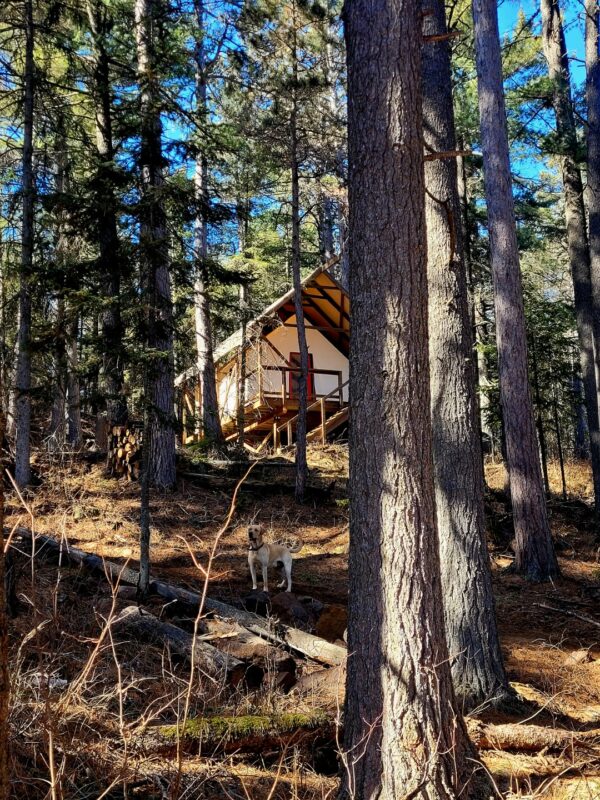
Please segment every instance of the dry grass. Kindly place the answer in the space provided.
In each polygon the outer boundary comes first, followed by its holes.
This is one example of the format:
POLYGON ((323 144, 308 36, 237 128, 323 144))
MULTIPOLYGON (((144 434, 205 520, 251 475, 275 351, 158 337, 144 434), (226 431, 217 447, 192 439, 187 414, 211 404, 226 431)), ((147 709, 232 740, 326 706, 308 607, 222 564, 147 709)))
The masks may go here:
MULTIPOLYGON (((130 641, 114 641, 106 622, 127 603, 104 582, 79 570, 30 560, 25 552, 18 559, 18 588, 22 610, 11 626, 13 678, 12 748, 16 798, 50 798, 153 797, 324 800, 335 796, 337 779, 316 774, 301 748, 249 755, 185 754, 180 761, 144 746, 143 730, 158 722, 172 722, 182 717, 188 700, 187 716, 298 710, 298 699, 278 693, 271 680, 254 692, 217 685, 187 664, 174 661, 166 650, 130 641)), ((562 607, 594 616, 600 592, 600 564, 588 510, 579 502, 561 503, 558 465, 549 465, 553 493, 552 526, 561 544, 560 559, 564 577, 554 585, 534 586, 500 570, 511 561, 507 549, 494 552, 494 582, 503 646, 511 680, 533 706, 536 723, 571 727, 600 726, 600 628, 544 609, 540 605, 562 607), (590 660, 573 660, 569 655, 589 648, 590 660)), ((249 589, 245 557, 245 522, 256 515, 268 526, 272 538, 298 537, 305 544, 293 568, 296 591, 339 606, 346 603, 347 580, 348 512, 344 496, 347 467, 346 449, 338 444, 309 448, 310 467, 320 471, 325 486, 336 480, 337 493, 330 501, 297 507, 289 495, 243 492, 231 525, 222 536, 207 589, 212 596, 235 599, 249 589)), ((77 463, 42 465, 43 484, 26 499, 28 512, 14 494, 8 497, 7 525, 33 523, 37 532, 65 538, 81 548, 135 567, 138 535, 138 486, 105 478, 101 467, 77 463)), ((189 553, 204 565, 230 504, 229 492, 205 490, 184 479, 176 492, 155 494, 151 502, 153 573, 166 580, 201 592, 204 580, 189 553)), ((600 797, 600 756, 575 764, 566 754, 487 753, 484 758, 505 797, 567 799, 600 797)), ((568 463, 567 476, 570 501, 588 500, 591 489, 590 471, 582 464, 568 463)), ((503 486, 503 467, 489 463, 485 471, 492 489, 503 486)), ((166 610, 155 600, 150 609, 159 616, 166 610)), ((194 620, 178 620, 191 631, 194 620)), ((500 716, 500 721, 519 721, 514 717, 500 716)), ((499 716, 488 710, 490 722, 499 716)))

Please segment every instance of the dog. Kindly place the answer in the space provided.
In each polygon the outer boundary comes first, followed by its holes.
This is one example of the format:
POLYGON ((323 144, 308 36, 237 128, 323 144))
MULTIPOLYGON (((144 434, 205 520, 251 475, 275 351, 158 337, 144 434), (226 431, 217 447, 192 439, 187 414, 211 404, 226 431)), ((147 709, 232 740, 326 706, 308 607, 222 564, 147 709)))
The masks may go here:
POLYGON ((293 559, 291 554, 301 551, 302 544, 289 548, 283 545, 265 542, 263 538, 263 525, 251 524, 248 528, 249 549, 248 556, 248 562, 252 579, 252 589, 257 590, 256 564, 260 564, 262 569, 263 587, 264 591, 268 593, 268 567, 275 565, 282 567, 285 573, 285 578, 278 584, 278 588, 283 588, 287 584, 286 592, 291 592, 292 582, 291 576, 293 559))

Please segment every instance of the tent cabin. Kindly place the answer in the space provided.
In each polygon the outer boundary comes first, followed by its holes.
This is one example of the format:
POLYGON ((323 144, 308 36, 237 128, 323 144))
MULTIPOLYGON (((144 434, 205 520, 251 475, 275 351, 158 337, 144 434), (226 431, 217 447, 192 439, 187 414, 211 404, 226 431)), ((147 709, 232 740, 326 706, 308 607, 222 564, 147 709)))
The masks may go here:
MULTIPOLYGON (((281 297, 247 324, 244 340, 241 328, 217 346, 214 351, 219 409, 223 432, 227 441, 238 438, 238 407, 241 390, 240 374, 245 373, 243 407, 244 443, 252 452, 292 444, 295 438, 298 408, 299 349, 293 289, 281 297)), ((328 269, 334 264, 330 262, 313 271, 302 283, 302 299, 309 355, 307 441, 325 441, 327 435, 348 421, 349 298, 345 290, 328 269)), ((197 372, 195 366, 177 378, 179 411, 185 445, 199 439, 198 420, 200 416, 201 400, 197 372)))

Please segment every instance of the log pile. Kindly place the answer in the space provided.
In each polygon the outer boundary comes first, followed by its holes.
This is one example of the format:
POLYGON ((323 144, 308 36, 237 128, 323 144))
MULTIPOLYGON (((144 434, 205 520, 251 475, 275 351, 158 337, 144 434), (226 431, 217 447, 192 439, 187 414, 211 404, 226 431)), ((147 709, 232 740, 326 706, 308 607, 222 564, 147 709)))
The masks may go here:
POLYGON ((108 436, 107 461, 107 468, 111 475, 121 476, 125 475, 129 481, 139 480, 141 469, 142 445, 142 428, 140 424, 130 423, 126 426, 113 426, 108 436))
MULTIPOLYGON (((212 598, 205 597, 202 641, 211 643, 214 648, 222 651, 235 667, 240 660, 246 664, 246 680, 248 668, 252 667, 253 677, 269 673, 272 681, 286 692, 296 683, 295 657, 330 666, 344 664, 347 656, 346 648, 329 642, 310 633, 232 606, 212 598)), ((39 557, 60 559, 61 563, 75 563, 121 587, 139 585, 139 573, 125 565, 117 564, 39 533, 35 538, 35 555, 39 557)), ((184 657, 191 652, 190 637, 182 631, 176 637, 174 627, 157 620, 147 612, 136 614, 133 607, 124 610, 115 624, 150 641, 161 642, 184 657)), ((195 616, 201 600, 200 594, 160 581, 151 579, 150 594, 168 600, 172 612, 179 611, 195 616)), ((29 528, 19 527, 12 533, 23 540, 19 545, 22 549, 24 541, 33 543, 33 534, 29 528)), ((218 668, 222 666, 213 658, 218 668)), ((235 673, 234 680, 240 677, 235 673)))

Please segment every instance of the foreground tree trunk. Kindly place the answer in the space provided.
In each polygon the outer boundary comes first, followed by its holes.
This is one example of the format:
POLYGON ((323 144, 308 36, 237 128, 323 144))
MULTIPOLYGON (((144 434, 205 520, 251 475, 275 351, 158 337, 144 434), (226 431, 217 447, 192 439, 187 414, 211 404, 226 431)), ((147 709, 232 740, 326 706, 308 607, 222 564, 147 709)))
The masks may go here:
MULTIPOLYGON (((469 307, 456 160, 447 158, 427 161, 425 167, 429 309, 429 350, 435 495, 447 639, 455 691, 465 708, 470 709, 487 701, 506 697, 509 693, 497 629, 488 553, 485 535, 484 500, 484 482, 476 397, 476 364, 469 307)), ((424 43, 423 54, 423 122, 426 153, 438 153, 456 150, 449 41, 424 43)), ((425 35, 444 36, 447 31, 443 0, 422 0, 425 35)))
MULTIPOLYGON (((196 159, 195 178, 196 201, 199 205, 199 210, 194 227, 194 247, 196 263, 196 275, 194 284, 195 326, 197 353, 197 364, 201 396, 201 427, 204 437, 218 444, 223 441, 217 397, 215 368, 213 352, 213 339, 207 276, 208 248, 208 228, 206 219, 208 200, 207 184, 208 180, 208 165, 206 156, 201 150, 196 159)), ((195 54, 197 108, 199 119, 205 126, 208 120, 206 62, 204 42, 204 0, 195 0, 196 24, 197 24, 195 54)))
POLYGON ((96 174, 97 235, 99 252, 98 265, 102 280, 102 292, 106 305, 101 318, 102 361, 100 390, 105 406, 108 426, 125 424, 128 414, 126 401, 123 395, 124 374, 123 327, 121 316, 121 278, 123 263, 117 228, 117 202, 114 189, 114 175, 115 169, 112 124, 112 107, 109 58, 106 46, 106 37, 112 25, 111 17, 105 5, 95 0, 88 0, 87 11, 93 46, 93 86, 98 164, 96 174))
MULTIPOLYGON (((295 485, 295 497, 298 502, 303 502, 305 494, 308 472, 306 451, 308 380, 309 358, 302 299, 300 227, 300 190, 298 124, 298 90, 299 84, 297 43, 296 38, 297 26, 295 17, 293 23, 292 84, 292 103, 290 123, 291 212, 292 233, 291 240, 291 266, 294 294, 294 303, 300 360, 300 369, 298 377, 298 415, 296 429, 296 441, 295 462, 296 466, 295 485)), ((295 1, 292 5, 295 14, 295 1)))
POLYGON ((140 242, 144 289, 147 311, 146 331, 148 386, 145 402, 149 407, 148 430, 144 436, 144 448, 148 448, 148 467, 151 483, 164 489, 175 484, 175 439, 173 353, 173 326, 166 216, 161 195, 163 183, 162 166, 162 129, 160 115, 160 97, 155 50, 155 30, 160 0, 136 0, 135 13, 138 71, 141 93, 141 139, 140 168, 142 183, 142 197, 140 203, 140 242))
POLYGON ((24 117, 22 163, 22 210, 21 233, 21 260, 19 276, 19 313, 15 378, 15 429, 16 433, 15 456, 15 479, 18 486, 22 488, 29 484, 31 476, 30 465, 31 391, 31 294, 30 285, 33 263, 34 231, 34 211, 35 189, 33 169, 34 80, 34 28, 32 0, 25 0, 25 61, 24 84, 24 117))
MULTIPOLYGON (((597 395, 600 381, 600 218, 600 69, 599 46, 600 14, 597 3, 592 0, 586 0, 585 7, 586 18, 585 25, 586 96, 587 104, 587 201, 589 218, 589 249, 594 321, 596 370, 595 374, 597 395)), ((600 512, 600 497, 597 478, 600 470, 593 460, 600 461, 600 399, 596 419, 596 428, 592 432, 588 417, 588 423, 594 482, 596 513, 600 512)), ((584 395, 587 404, 587 393, 584 385, 584 395)))
POLYGON ((434 499, 427 336, 427 299, 423 156, 420 85, 421 14, 419 0, 352 0, 344 8, 348 62, 350 201, 350 294, 352 301, 351 355, 350 520, 348 662, 344 736, 342 798, 469 798, 479 796, 474 776, 479 768, 454 696, 445 637, 434 499))
POLYGON ((521 280, 512 189, 496 0, 473 0, 473 10, 481 133, 496 318, 500 389, 516 544, 515 553, 515 570, 529 579, 537 581, 547 580, 557 575, 559 571, 550 534, 527 369, 527 348, 521 280))
MULTIPOLYGON (((11 792, 9 749, 10 734, 9 723, 10 693, 9 652, 6 566, 6 558, 4 550, 4 533, 0 538, 0 800, 9 800, 11 792)), ((5 415, 0 406, 0 531, 4 532, 4 468, 3 445, 5 434, 5 415)))
MULTIPOLYGON (((552 86, 552 100, 555 116, 563 185, 568 250, 573 284, 581 366, 588 423, 596 512, 600 511, 600 439, 598 378, 600 374, 600 253, 597 253, 595 282, 592 278, 581 174, 577 159, 578 144, 571 92, 568 56, 558 0, 541 0, 543 47, 552 86)), ((598 240, 599 226, 593 208, 597 175, 588 176, 590 207, 590 235, 598 240)), ((589 47, 586 43, 586 61, 589 47)), ((589 104, 589 85, 588 81, 588 108, 589 104)))

